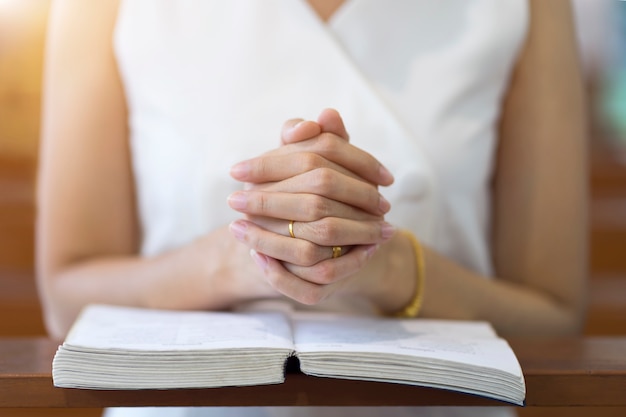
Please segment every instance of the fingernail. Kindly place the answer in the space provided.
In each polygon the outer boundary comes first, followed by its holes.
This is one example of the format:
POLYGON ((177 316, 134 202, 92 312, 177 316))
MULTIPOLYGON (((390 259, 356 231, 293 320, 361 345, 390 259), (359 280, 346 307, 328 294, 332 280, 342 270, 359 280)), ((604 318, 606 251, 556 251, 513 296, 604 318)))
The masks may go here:
POLYGON ((390 224, 385 222, 382 227, 382 236, 384 240, 388 240, 393 236, 395 232, 395 228, 394 226, 390 224))
POLYGON ((233 178, 238 179, 245 179, 249 173, 250 171, 250 165, 248 161, 244 161, 236 164, 232 166, 230 170, 230 174, 233 178))
POLYGON ((268 261, 266 256, 258 253, 258 252, 253 249, 250 250, 250 255, 257 265, 263 269, 267 269, 266 268, 268 264, 268 261))
POLYGON ((230 224, 229 229, 238 240, 243 241, 245 240, 245 236, 247 232, 247 225, 245 222, 239 221, 235 221, 230 224))
POLYGON ((376 244, 375 245, 371 245, 368 247, 367 248, 365 252, 366 256, 366 260, 367 259, 371 258, 374 254, 379 249, 380 245, 376 244))
POLYGON ((388 200, 386 200, 384 196, 380 195, 379 196, 379 208, 382 213, 386 213, 391 209, 391 205, 388 200))
POLYGON ((241 210, 246 208, 247 206, 247 196, 245 193, 239 192, 234 192, 228 197, 227 201, 230 207, 236 210, 241 210))
POLYGON ((381 184, 386 185, 393 183, 394 179, 394 178, 390 171, 382 165, 380 165, 379 169, 379 173, 381 177, 381 184))

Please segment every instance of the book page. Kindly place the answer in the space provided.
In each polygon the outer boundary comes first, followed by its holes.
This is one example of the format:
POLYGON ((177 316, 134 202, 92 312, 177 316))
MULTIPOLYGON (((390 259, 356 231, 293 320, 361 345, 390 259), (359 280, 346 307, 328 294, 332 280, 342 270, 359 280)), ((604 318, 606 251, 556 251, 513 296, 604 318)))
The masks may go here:
POLYGON ((484 322, 451 321, 445 320, 369 318, 337 316, 331 314, 317 315, 297 313, 292 319, 294 323, 294 339, 297 351, 305 353, 340 352, 340 353, 401 355, 432 360, 445 361, 499 369, 515 375, 521 375, 521 370, 514 354, 505 340, 498 338, 490 325, 484 322))
POLYGON ((141 309, 137 308, 97 305, 91 305, 83 311, 70 331, 64 345, 96 349, 106 349, 158 351, 188 351, 214 349, 253 348, 276 348, 293 350, 293 340, 289 321, 285 315, 276 312, 238 313, 194 311, 174 311, 141 309))

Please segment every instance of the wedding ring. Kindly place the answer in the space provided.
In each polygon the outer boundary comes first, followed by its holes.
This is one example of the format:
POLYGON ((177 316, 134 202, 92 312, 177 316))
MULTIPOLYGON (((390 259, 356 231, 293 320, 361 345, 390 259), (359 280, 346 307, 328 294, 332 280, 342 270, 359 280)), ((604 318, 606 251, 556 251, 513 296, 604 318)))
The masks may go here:
POLYGON ((288 225, 289 235, 293 238, 295 238, 295 235, 293 229, 294 220, 291 220, 288 225))
POLYGON ((340 246, 333 246, 332 249, 332 259, 340 257, 342 254, 342 247, 340 246))

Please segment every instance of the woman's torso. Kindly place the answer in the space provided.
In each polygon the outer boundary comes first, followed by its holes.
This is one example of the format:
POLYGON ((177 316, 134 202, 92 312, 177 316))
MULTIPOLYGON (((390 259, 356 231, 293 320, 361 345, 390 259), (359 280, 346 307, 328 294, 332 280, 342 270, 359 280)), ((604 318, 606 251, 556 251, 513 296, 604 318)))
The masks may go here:
POLYGON ((228 177, 231 164, 278 146, 281 123, 292 117, 314 118, 323 107, 336 107, 344 117, 352 142, 380 159, 396 175, 396 184, 382 191, 392 204, 389 221, 416 232, 423 241, 464 265, 487 275, 491 274, 488 238, 489 227, 490 183, 496 143, 499 109, 527 24, 526 4, 523 0, 425 1, 406 0, 389 3, 372 0, 349 0, 324 24, 305 1, 251 0, 233 2, 194 0, 123 0, 115 36, 116 52, 129 103, 132 151, 143 234, 143 254, 152 255, 183 244, 238 217, 226 204, 227 195, 241 186, 228 177))
MULTIPOLYGON (((287 118, 315 118, 324 107, 335 107, 342 113, 353 143, 378 157, 396 176, 395 185, 381 191, 393 205, 388 219, 399 227, 412 229, 420 239, 458 262, 485 275, 492 274, 489 243, 490 190, 500 106, 518 52, 526 34, 527 14, 525 0, 419 0, 347 0, 327 23, 322 22, 305 0, 122 0, 115 37, 115 47, 129 106, 132 156, 143 236, 142 252, 146 257, 182 245, 235 219, 238 215, 227 207, 226 197, 241 186, 229 177, 230 165, 278 146, 281 125, 287 118)), ((245 409, 245 415, 343 414, 345 409, 245 409)), ((242 409, 161 409, 161 415, 242 414, 242 409)), ((500 409, 429 409, 428 415, 487 415, 500 409)), ((414 409, 366 409, 356 412, 371 415, 414 415, 414 409)), ((154 409, 135 409, 133 415, 160 415, 154 409)))

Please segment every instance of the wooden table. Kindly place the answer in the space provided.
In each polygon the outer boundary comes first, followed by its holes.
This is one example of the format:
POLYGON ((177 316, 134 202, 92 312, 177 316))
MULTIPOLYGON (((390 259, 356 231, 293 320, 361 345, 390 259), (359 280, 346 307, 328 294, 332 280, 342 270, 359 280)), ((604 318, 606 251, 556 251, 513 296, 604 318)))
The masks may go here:
MULTIPOLYGON (((434 389, 393 384, 309 377, 299 373, 288 373, 285 383, 277 385, 231 388, 122 391, 102 391, 54 388, 52 384, 51 362, 58 343, 43 338, 0 338, 0 407, 79 407, 84 408, 118 406, 252 406, 359 405, 366 406, 389 405, 503 405, 503 403, 470 395, 434 389)), ((526 377, 528 406, 626 406, 626 337, 546 340, 510 340, 511 344, 519 359, 526 377)))

